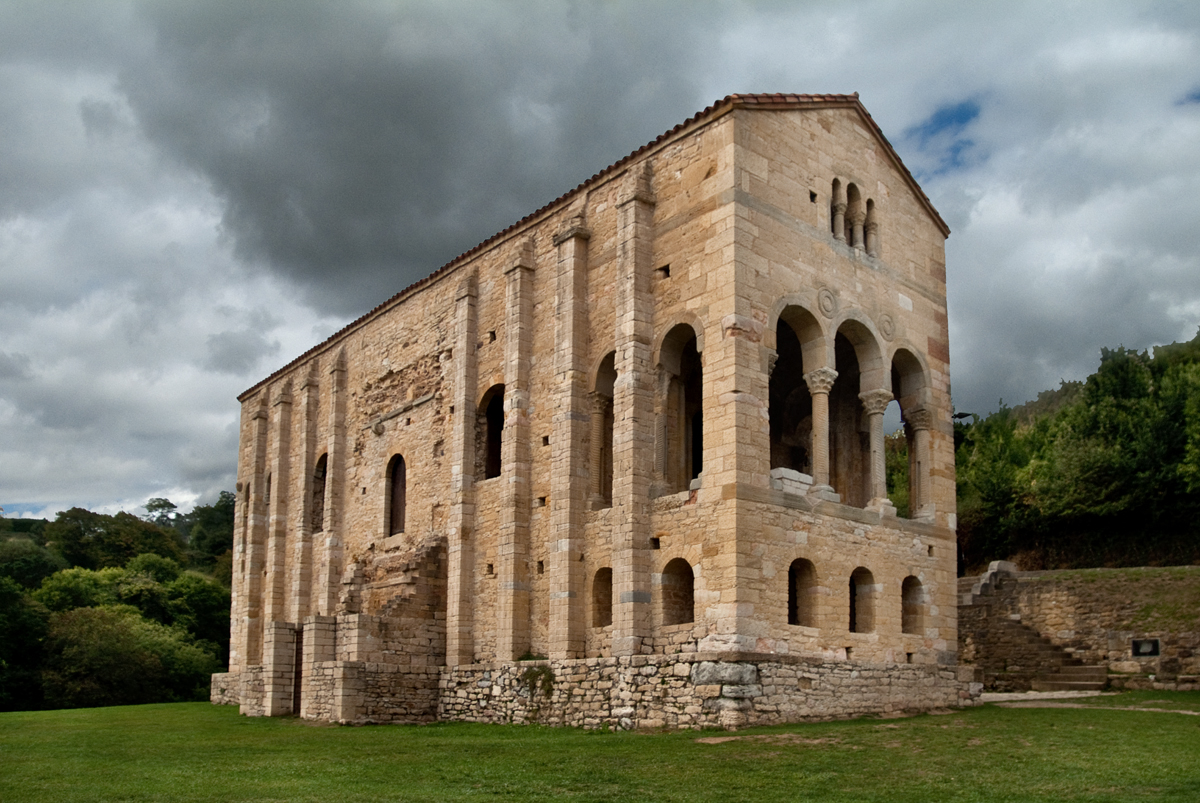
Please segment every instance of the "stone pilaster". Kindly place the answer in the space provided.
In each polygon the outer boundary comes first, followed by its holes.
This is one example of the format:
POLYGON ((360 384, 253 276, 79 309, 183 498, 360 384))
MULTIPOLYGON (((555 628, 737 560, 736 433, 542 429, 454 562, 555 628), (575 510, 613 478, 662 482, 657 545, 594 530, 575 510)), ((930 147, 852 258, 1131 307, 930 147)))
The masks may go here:
POLYGON ((454 340, 452 359, 454 408, 451 423, 450 457, 451 475, 451 504, 448 517, 447 644, 446 663, 451 667, 474 662, 473 616, 474 526, 474 474, 475 452, 474 425, 476 413, 475 395, 477 378, 476 347, 477 315, 476 311, 477 291, 475 278, 470 274, 458 286, 455 297, 454 340))
POLYGON ((344 544, 343 522, 344 514, 342 509, 345 493, 346 453, 347 449, 346 426, 347 365, 344 351, 340 351, 329 369, 329 389, 330 405, 327 438, 328 447, 326 491, 324 511, 323 553, 317 613, 327 616, 336 613, 340 589, 344 544))
POLYGON ((240 595, 233 610, 239 621, 239 638, 233 640, 231 652, 231 670, 235 662, 241 668, 261 663, 262 631, 262 577, 265 557, 266 529, 265 483, 267 443, 269 435, 269 416, 266 404, 267 392, 263 391, 258 405, 251 415, 251 423, 253 446, 243 505, 239 519, 242 528, 241 555, 234 569, 239 578, 240 595))
POLYGON ((497 658, 512 661, 527 652, 530 644, 529 526, 530 522, 532 458, 530 451, 530 431, 529 412, 533 314, 532 307, 534 258, 532 241, 527 241, 512 266, 506 270, 505 423, 502 444, 502 473, 504 493, 499 519, 498 555, 499 573, 497 658))
POLYGON ((316 455, 316 431, 319 399, 319 388, 315 361, 301 388, 299 413, 302 462, 295 485, 299 504, 293 505, 293 564, 295 568, 289 590, 287 614, 290 621, 300 622, 310 613, 310 591, 312 583, 312 512, 316 455))
POLYGON ((838 375, 834 368, 822 367, 805 374, 804 379, 809 389, 812 399, 812 461, 814 484, 809 493, 832 494, 833 490, 829 483, 830 479, 829 468, 829 394, 838 375))
POLYGON ((263 616, 266 623, 285 620, 285 597, 286 545, 289 527, 288 516, 291 434, 292 391, 290 379, 280 390, 273 403, 270 469, 270 500, 268 508, 269 517, 266 562, 266 587, 264 591, 263 616))
MULTIPOLYGON (((550 579, 550 656, 556 658, 582 657, 585 643, 585 579, 579 558, 583 549, 585 506, 583 475, 585 456, 583 446, 587 425, 586 393, 589 381, 586 371, 588 336, 587 302, 587 245, 590 233, 582 216, 576 216, 553 238, 557 249, 555 326, 555 385, 557 398, 552 439, 550 579)), ((598 476, 592 461, 591 488, 598 489, 598 476)), ((595 426, 593 420, 591 452, 596 453, 595 426)))
POLYGON ((883 417, 888 405, 893 400, 893 394, 884 388, 860 392, 859 398, 868 417, 870 453, 869 458, 869 476, 870 500, 866 509, 876 510, 885 515, 895 515, 895 508, 887 497, 886 482, 886 469, 883 426, 883 417))
POLYGON ((263 658, 263 704, 265 716, 281 716, 293 713, 293 705, 295 686, 296 648, 297 628, 294 624, 280 621, 269 621, 265 627, 263 658))
POLYGON ((303 619, 303 637, 301 661, 303 676, 301 703, 301 710, 297 713, 303 718, 312 719, 319 718, 309 707, 312 696, 307 687, 313 678, 317 677, 320 665, 334 661, 336 657, 336 617, 314 615, 303 619))
POLYGON ((618 224, 615 344, 617 377, 614 395, 614 522, 613 539, 614 611, 612 645, 613 655, 630 655, 640 653, 649 627, 651 593, 648 560, 650 516, 648 489, 653 478, 651 456, 654 440, 651 424, 653 409, 653 375, 650 363, 650 346, 653 336, 653 301, 650 292, 651 251, 655 197, 651 185, 652 172, 648 161, 631 167, 624 180, 617 212, 618 224))

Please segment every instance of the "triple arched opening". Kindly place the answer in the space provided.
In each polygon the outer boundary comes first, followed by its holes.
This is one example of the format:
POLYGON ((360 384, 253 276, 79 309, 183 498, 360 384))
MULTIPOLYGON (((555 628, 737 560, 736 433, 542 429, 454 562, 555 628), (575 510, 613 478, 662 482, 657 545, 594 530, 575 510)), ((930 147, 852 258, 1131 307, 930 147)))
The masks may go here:
POLYGON ((781 310, 775 326, 775 355, 768 382, 771 469, 789 469, 809 476, 814 484, 836 492, 845 505, 864 507, 886 503, 889 496, 883 418, 890 401, 898 401, 908 435, 909 482, 901 495, 909 507, 902 516, 927 512, 929 459, 927 434, 930 424, 927 372, 912 350, 899 346, 888 359, 871 322, 852 315, 844 316, 830 337, 815 315, 800 305, 787 305, 781 310))
MULTIPOLYGON (((815 628, 820 626, 819 601, 821 593, 816 566, 806 558, 797 558, 789 565, 787 616, 789 625, 815 628)), ((871 633, 876 631, 876 605, 881 589, 870 570, 860 566, 855 568, 848 578, 846 604, 846 630, 851 633, 871 633)), ((909 575, 902 581, 900 591, 901 615, 901 633, 922 635, 926 626, 928 602, 923 584, 917 576, 909 575)))
POLYGON ((858 185, 853 182, 844 184, 840 179, 834 178, 831 185, 830 218, 831 233, 835 239, 857 249, 865 250, 868 255, 878 258, 880 248, 878 220, 875 201, 864 196, 858 185))

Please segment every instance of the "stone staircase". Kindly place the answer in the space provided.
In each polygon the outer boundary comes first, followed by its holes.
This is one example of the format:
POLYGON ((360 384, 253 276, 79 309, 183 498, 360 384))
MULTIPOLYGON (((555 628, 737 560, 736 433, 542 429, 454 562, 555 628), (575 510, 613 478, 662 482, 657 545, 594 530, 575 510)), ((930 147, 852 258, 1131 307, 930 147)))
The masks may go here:
POLYGON ((1100 690, 1107 686, 1107 667, 1086 666, 1072 654, 1021 621, 1020 616, 1001 603, 1000 592, 1006 583, 1015 582, 1016 568, 995 562, 984 577, 959 579, 960 606, 960 650, 964 634, 972 644, 972 662, 981 668, 986 689, 997 691, 1037 691, 1100 690))

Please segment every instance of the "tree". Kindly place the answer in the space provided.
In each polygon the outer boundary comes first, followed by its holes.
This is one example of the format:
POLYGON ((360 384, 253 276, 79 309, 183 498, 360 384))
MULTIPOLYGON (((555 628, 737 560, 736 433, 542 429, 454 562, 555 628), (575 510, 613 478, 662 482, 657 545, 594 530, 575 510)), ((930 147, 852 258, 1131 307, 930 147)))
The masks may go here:
POLYGON ((66 708, 204 699, 211 673, 218 669, 218 661, 213 651, 193 643, 183 631, 143 619, 136 610, 127 606, 107 606, 95 608, 83 608, 51 614, 45 645, 45 662, 41 673, 46 702, 51 707, 66 708))
POLYGON ((42 654, 42 641, 46 633, 49 613, 44 607, 31 599, 17 583, 7 577, 0 577, 0 711, 40 709, 42 697, 40 670, 42 654))
POLYGON ((73 508, 60 514, 46 529, 46 538, 61 555, 73 565, 93 569, 123 565, 139 554, 152 553, 178 561, 183 561, 182 545, 178 534, 121 511, 114 516, 96 513, 80 508, 73 508))
POLYGON ((67 563, 62 557, 46 549, 27 536, 22 535, 0 540, 0 577, 8 577, 28 589, 37 588, 45 578, 66 567, 67 563))

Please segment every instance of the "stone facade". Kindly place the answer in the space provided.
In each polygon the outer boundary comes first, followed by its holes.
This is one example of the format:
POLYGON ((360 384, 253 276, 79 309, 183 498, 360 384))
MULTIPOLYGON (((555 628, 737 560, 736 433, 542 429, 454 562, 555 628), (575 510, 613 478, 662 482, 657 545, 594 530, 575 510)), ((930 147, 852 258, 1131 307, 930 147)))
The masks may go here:
POLYGON ((962 664, 978 668, 987 688, 999 691, 1028 690, 1038 678, 1056 672, 1065 658, 1082 665, 1107 669, 1107 683, 1116 688, 1200 689, 1200 567, 1109 569, 1022 572, 1009 562, 994 562, 985 576, 960 579, 959 645, 962 664), (1031 633, 1035 639, 1021 637, 1031 633))
POLYGON ((243 712, 348 722, 529 718, 519 678, 536 665, 554 676, 554 691, 538 715, 560 722, 695 725, 951 705, 967 687, 956 675, 955 498, 944 255, 945 225, 855 96, 729 96, 397 295, 242 394, 230 672, 214 679, 214 699, 228 701, 235 686, 243 712), (883 455, 883 411, 898 402, 910 444, 912 518, 900 518, 886 496, 883 455), (754 683, 700 683, 693 669, 711 663, 745 666, 754 683), (640 697, 629 705, 585 684, 609 683, 640 697), (672 690, 668 698, 648 695, 652 681, 672 690))

